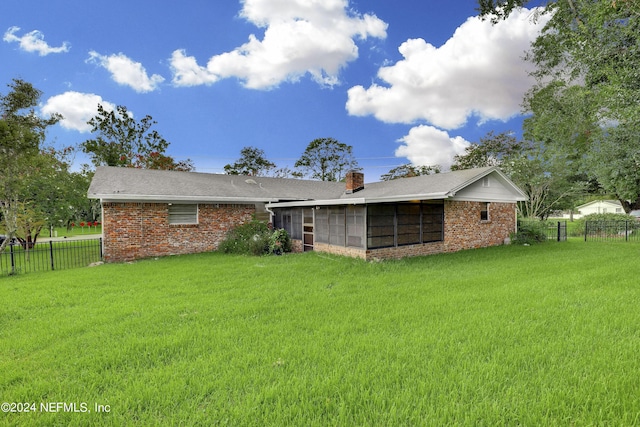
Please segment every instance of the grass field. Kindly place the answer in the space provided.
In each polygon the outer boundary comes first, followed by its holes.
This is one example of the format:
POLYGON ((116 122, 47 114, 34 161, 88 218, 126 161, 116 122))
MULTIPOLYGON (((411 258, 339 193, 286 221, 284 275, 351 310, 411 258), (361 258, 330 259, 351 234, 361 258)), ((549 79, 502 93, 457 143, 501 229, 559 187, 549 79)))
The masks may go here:
POLYGON ((375 264, 317 253, 255 258, 212 253, 0 278, 0 401, 23 403, 36 412, 0 414, 0 425, 186 425, 276 426, 507 425, 604 425, 627 426, 640 424, 640 243, 588 243, 572 241, 566 243, 492 248, 375 264))
POLYGON ((51 234, 51 230, 47 229, 43 229, 39 237, 41 238, 58 237, 69 237, 86 235, 93 234, 100 235, 102 232, 102 225, 94 226, 87 226, 81 227, 79 224, 75 226, 68 229, 65 227, 57 227, 53 230, 54 232, 53 237, 51 234))

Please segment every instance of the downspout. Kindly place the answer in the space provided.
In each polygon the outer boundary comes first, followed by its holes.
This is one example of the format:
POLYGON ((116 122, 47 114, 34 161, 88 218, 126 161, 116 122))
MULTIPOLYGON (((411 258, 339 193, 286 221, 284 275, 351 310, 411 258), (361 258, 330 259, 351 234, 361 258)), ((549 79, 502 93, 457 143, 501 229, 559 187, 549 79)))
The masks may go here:
POLYGON ((270 202, 267 204, 265 204, 265 209, 270 215, 270 221, 269 221, 273 226, 273 219, 275 215, 275 214, 269 207, 269 205, 272 203, 270 202))

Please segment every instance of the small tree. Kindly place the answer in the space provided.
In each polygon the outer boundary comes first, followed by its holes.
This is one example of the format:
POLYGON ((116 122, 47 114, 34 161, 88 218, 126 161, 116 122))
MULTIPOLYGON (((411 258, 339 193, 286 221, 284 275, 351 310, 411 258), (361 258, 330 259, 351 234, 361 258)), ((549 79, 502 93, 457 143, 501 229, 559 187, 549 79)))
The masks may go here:
POLYGON ((309 144, 299 160, 293 165, 299 169, 301 175, 306 176, 323 181, 338 181, 342 180, 347 171, 359 169, 352 152, 352 146, 340 142, 332 138, 322 138, 314 140, 309 144))
POLYGON ((228 164, 224 166, 225 173, 231 175, 265 176, 268 172, 276 167, 275 163, 270 161, 265 158, 265 153, 263 150, 253 147, 245 147, 240 150, 241 158, 232 164, 228 164))

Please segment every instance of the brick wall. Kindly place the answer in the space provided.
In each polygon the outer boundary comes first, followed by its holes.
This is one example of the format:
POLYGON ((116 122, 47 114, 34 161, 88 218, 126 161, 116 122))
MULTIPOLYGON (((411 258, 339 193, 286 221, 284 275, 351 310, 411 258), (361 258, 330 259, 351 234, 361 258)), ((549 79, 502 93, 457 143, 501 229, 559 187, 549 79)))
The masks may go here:
POLYGON ((451 252, 468 249, 500 245, 516 230, 516 203, 488 203, 488 221, 480 221, 480 212, 484 203, 473 202, 445 201, 445 232, 444 251, 451 252))
POLYGON ((198 208, 198 224, 190 225, 169 225, 168 216, 168 203, 103 203, 103 231, 104 259, 108 262, 119 262, 151 257, 212 251, 216 249, 231 228, 251 220, 255 210, 255 205, 200 204, 198 208))
POLYGON ((446 252, 454 252, 469 249, 500 245, 515 231, 516 223, 516 203, 489 203, 489 216, 487 221, 481 221, 480 213, 484 204, 479 202, 445 201, 444 212, 445 218, 444 233, 445 241, 395 247, 367 250, 315 243, 313 250, 340 255, 362 258, 369 260, 390 259, 398 259, 413 256, 420 256, 446 252))

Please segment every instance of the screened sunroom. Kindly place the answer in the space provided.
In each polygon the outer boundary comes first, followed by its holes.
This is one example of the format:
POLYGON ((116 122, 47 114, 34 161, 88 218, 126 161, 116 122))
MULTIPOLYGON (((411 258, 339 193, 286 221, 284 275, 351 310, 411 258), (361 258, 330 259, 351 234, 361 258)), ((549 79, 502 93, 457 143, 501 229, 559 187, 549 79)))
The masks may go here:
POLYGON ((332 246, 360 249, 375 249, 444 241, 444 202, 440 200, 359 205, 343 205, 279 208, 274 209, 274 227, 286 229, 292 239, 303 240, 305 250, 311 250, 314 244, 324 244, 332 246))

